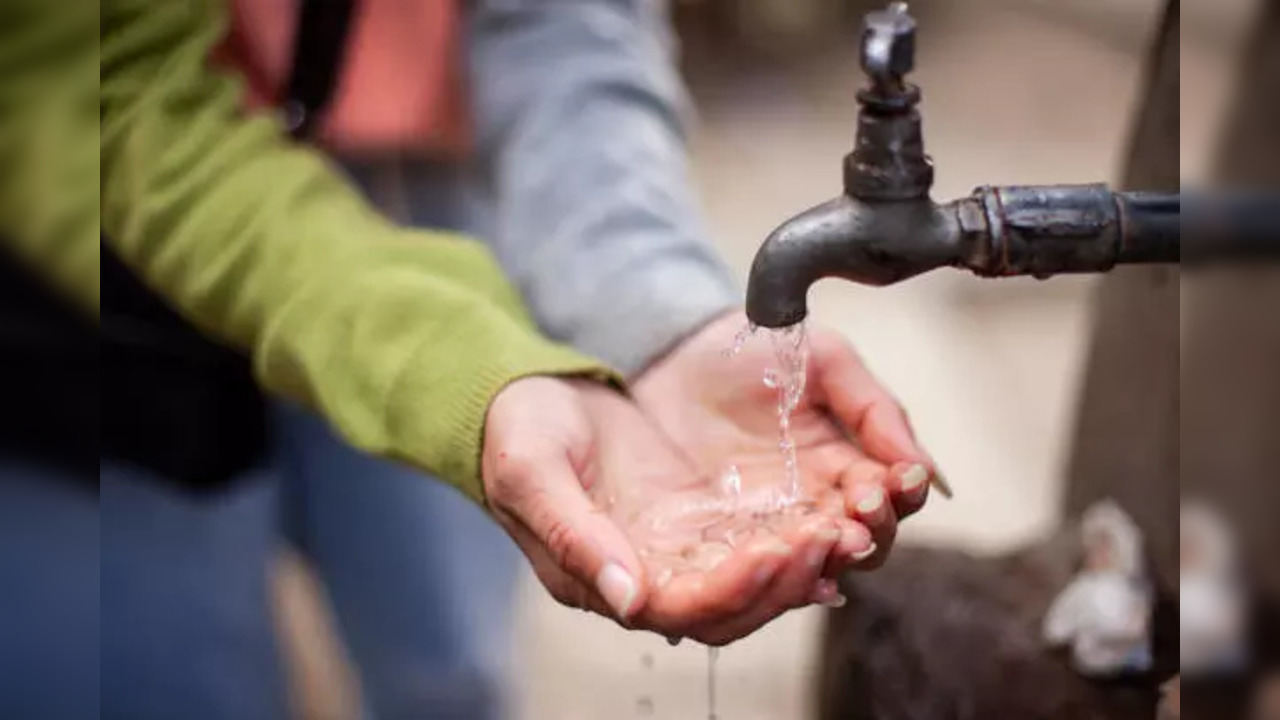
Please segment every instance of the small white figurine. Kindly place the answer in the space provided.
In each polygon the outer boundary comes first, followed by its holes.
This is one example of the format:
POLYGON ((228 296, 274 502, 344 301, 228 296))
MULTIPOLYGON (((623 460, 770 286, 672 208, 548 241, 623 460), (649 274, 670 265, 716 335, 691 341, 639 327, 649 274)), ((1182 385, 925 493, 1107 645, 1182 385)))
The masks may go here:
POLYGON ((1146 671, 1152 664, 1150 631, 1153 593, 1145 564, 1142 535, 1133 520, 1113 501, 1107 500, 1090 506, 1081 519, 1081 537, 1084 553, 1083 567, 1052 603, 1043 621, 1042 634, 1051 646, 1070 646, 1073 667, 1084 676, 1103 677, 1146 671))
POLYGON ((1180 533, 1180 670, 1185 675, 1232 673, 1243 669, 1247 660, 1248 600, 1237 559, 1237 549, 1229 527, 1222 517, 1209 506, 1199 502, 1189 502, 1182 505, 1180 533))

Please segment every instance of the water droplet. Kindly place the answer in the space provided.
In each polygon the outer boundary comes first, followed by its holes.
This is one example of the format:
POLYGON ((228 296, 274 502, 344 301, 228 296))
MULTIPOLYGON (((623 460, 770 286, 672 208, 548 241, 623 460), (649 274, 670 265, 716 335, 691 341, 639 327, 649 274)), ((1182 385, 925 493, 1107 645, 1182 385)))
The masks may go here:
POLYGON ((670 636, 665 639, 670 646, 674 647, 679 645, 684 638, 677 636, 670 636))
POLYGON ((757 330, 759 327, 752 323, 748 323, 748 325, 735 334, 731 347, 725 350, 723 354, 727 357, 734 357, 740 353, 748 340, 757 330))
POLYGON ((653 669, 655 663, 654 656, 650 653, 645 652, 641 656, 641 665, 645 670, 649 670, 653 669))
POLYGON ((644 696, 637 699, 636 704, 636 713, 641 716, 651 716, 654 712, 654 704, 653 699, 647 696, 644 696))
POLYGON ((720 476, 720 489, 722 494, 732 497, 738 497, 741 493, 742 478, 738 467, 734 465, 730 465, 720 476))

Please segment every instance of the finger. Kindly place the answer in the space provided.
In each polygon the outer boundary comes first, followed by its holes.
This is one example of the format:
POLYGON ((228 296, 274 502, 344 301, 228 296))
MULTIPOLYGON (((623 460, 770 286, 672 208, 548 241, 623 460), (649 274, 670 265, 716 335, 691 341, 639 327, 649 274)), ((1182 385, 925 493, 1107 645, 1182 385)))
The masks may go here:
POLYGON ((540 582, 552 597, 559 603, 568 607, 591 611, 614 620, 626 627, 627 623, 616 617, 612 610, 595 589, 582 583, 559 567, 546 552, 540 541, 523 524, 499 517, 499 521, 524 553, 540 582))
POLYGON ((895 522, 894 510, 889 501, 890 472, 887 467, 875 461, 867 459, 859 459, 848 465, 840 474, 840 486, 842 491, 843 509, 847 516, 858 521, 874 531, 884 525, 895 522))
POLYGON ((566 454, 549 453, 534 459, 515 463, 509 468, 499 468, 498 499, 492 504, 503 509, 512 518, 525 526, 556 566, 585 586, 593 589, 605 600, 615 617, 625 622, 643 605, 645 592, 642 566, 632 546, 620 529, 592 504, 566 454), (507 491, 516 486, 519 491, 507 491))
POLYGON ((651 592, 648 604, 638 620, 648 626, 669 633, 688 635, 691 628, 703 624, 717 622, 742 611, 759 601, 760 595, 793 556, 793 548, 777 537, 767 537, 752 541, 745 549, 733 553, 717 566, 705 572, 688 572, 675 577, 661 589, 651 592))
POLYGON ((834 579, 839 577, 842 573, 864 561, 880 550, 870 530, 865 526, 855 521, 845 520, 841 525, 841 535, 829 557, 822 574, 824 578, 834 579))
POLYGON ((856 463, 847 469, 842 479, 846 501, 846 510, 851 517, 857 520, 869 530, 875 549, 871 552, 860 552, 857 557, 850 557, 849 562, 862 570, 880 566, 891 548, 896 537, 898 520, 897 509, 891 501, 887 486, 890 482, 890 475, 881 465, 871 470, 861 463, 856 463))
POLYGON ((813 592, 829 554, 837 541, 831 523, 811 523, 790 539, 797 548, 791 560, 769 585, 755 604, 746 611, 725 621, 694 628, 686 634, 704 643, 716 646, 723 645, 746 636, 789 610, 810 604, 813 592))
POLYGON ((944 498, 950 498, 954 495, 951 486, 937 469, 936 463, 928 453, 916 444, 913 450, 904 449, 900 440, 888 439, 901 435, 900 428, 906 427, 910 431, 905 412, 891 398, 869 409, 863 417, 862 424, 852 429, 865 453, 886 464, 902 465, 906 468, 918 468, 913 472, 922 472, 927 482, 937 488, 944 498))
POLYGON ((795 549, 788 564, 782 569, 764 597, 765 601, 773 603, 783 609, 807 605, 807 599, 816 581, 820 578, 829 558, 842 536, 842 528, 829 518, 798 519, 797 523, 782 530, 783 536, 795 549))
POLYGON ((546 562, 531 562, 532 567, 539 581, 553 598, 559 603, 567 607, 591 612, 612 620, 624 628, 631 629, 635 626, 629 621, 618 618, 613 610, 595 589, 587 586, 557 567, 548 558, 546 562))
POLYGON ((823 578, 818 581, 810 597, 810 601, 814 604, 818 604, 830 608, 841 608, 847 603, 847 598, 841 593, 837 579, 823 578))
POLYGON ((901 462, 929 463, 929 457, 917 441, 905 412, 894 398, 874 377, 846 342, 835 343, 825 354, 819 378, 822 392, 828 406, 844 427, 855 436, 868 454, 886 464, 901 462))
POLYGON ((904 519, 917 512, 923 507, 928 496, 931 473, 922 465, 911 463, 899 463, 890 468, 888 480, 886 484, 897 518, 904 519))

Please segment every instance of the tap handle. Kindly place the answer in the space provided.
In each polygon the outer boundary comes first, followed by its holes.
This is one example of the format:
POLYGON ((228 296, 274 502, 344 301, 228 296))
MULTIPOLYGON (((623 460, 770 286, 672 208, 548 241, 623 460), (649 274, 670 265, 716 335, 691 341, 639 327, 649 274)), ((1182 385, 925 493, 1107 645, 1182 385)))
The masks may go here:
POLYGON ((876 90, 882 94, 891 95, 903 92, 903 77, 914 68, 916 22, 907 12, 907 2, 892 2, 886 9, 872 12, 865 15, 861 46, 861 62, 864 70, 872 80, 876 90))

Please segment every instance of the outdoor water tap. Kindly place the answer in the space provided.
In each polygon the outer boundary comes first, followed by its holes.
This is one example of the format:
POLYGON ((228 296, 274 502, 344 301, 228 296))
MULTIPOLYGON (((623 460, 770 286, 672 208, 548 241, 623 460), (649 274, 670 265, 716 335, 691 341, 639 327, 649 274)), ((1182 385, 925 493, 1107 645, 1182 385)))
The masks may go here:
POLYGON ((963 267, 983 276, 1033 275, 1041 278, 1060 273, 1105 271, 1118 264, 1180 262, 1180 199, 1177 193, 1112 192, 1105 184, 983 187, 965 198, 939 205, 929 198, 934 166, 924 151, 919 110, 920 89, 904 79, 914 66, 916 24, 903 2, 866 15, 861 40, 861 63, 870 84, 856 95, 859 106, 855 148, 844 158, 843 195, 796 215, 771 233, 756 255, 750 272, 745 310, 755 325, 777 328, 799 323, 807 315, 807 288, 823 277, 838 277, 870 285, 888 285, 943 266, 963 267))

